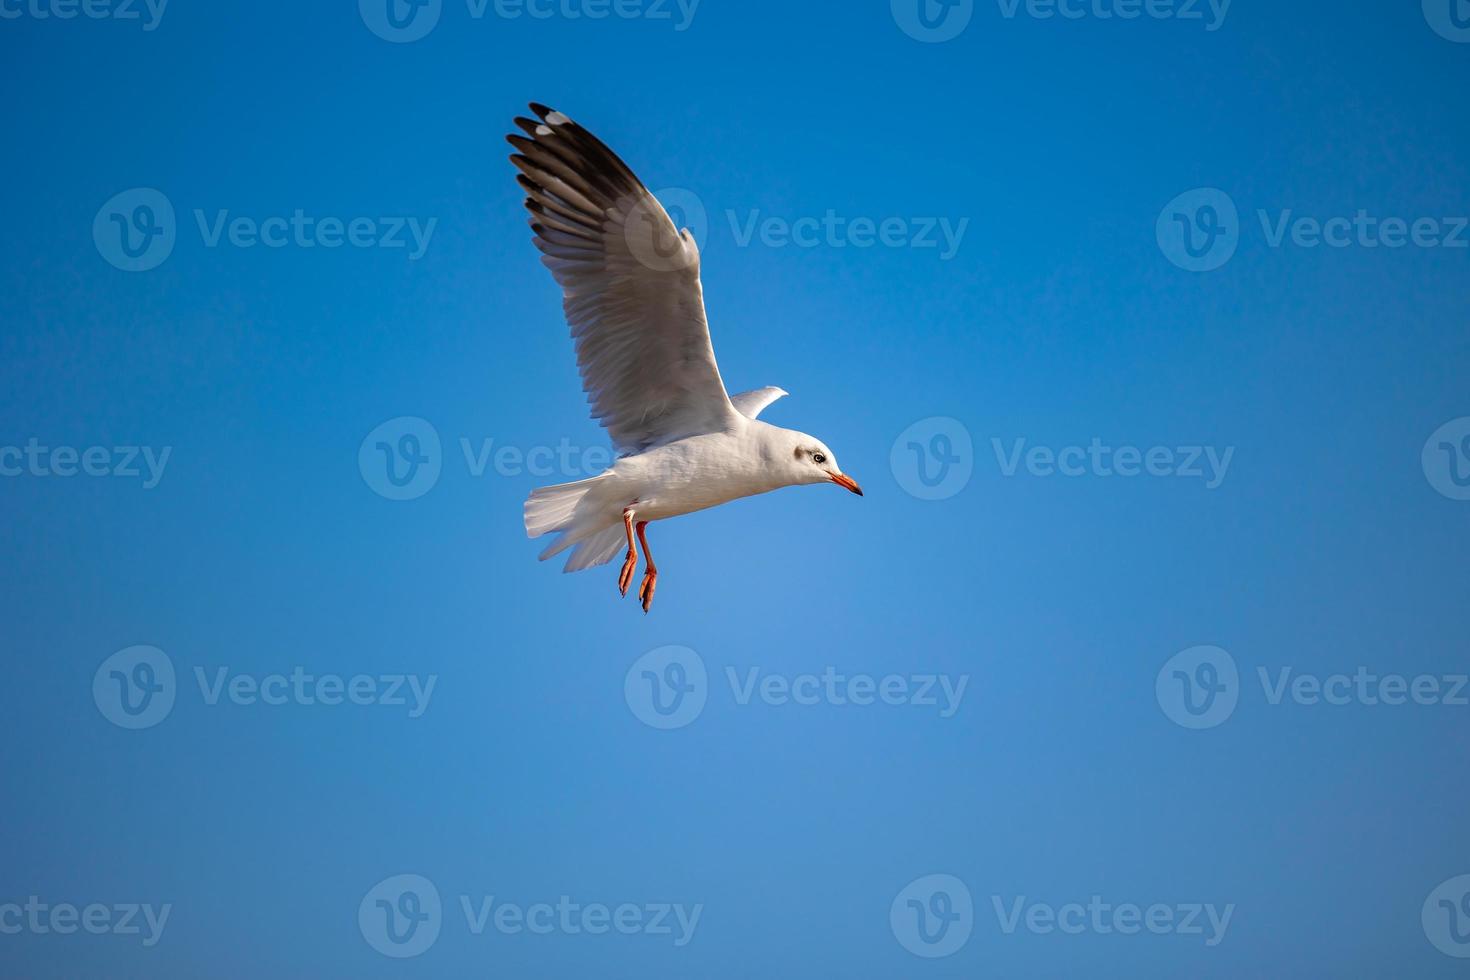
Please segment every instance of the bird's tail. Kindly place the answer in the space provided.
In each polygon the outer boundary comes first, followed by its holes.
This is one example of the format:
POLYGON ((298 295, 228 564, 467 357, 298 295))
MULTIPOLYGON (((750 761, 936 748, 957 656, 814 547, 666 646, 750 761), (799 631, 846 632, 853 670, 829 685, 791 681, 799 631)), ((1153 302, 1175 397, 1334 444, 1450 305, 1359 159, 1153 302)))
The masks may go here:
POLYGON ((625 529, 618 523, 608 523, 605 510, 598 506, 588 506, 587 495, 603 477, 599 476, 582 481, 540 488, 532 492, 524 504, 524 523, 528 537, 535 538, 550 533, 559 535, 538 557, 544 561, 570 548, 574 549, 563 568, 568 573, 607 563, 625 543, 625 529))

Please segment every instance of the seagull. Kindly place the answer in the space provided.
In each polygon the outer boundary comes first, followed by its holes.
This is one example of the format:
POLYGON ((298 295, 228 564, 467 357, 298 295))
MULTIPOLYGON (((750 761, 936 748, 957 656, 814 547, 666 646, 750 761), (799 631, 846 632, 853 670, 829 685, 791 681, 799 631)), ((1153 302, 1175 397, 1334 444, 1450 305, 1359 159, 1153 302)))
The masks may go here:
POLYGON ((571 549, 563 571, 574 572, 607 563, 626 545, 617 588, 625 597, 637 566, 635 533, 647 566, 637 596, 647 614, 659 577, 645 534, 648 524, 789 486, 831 483, 862 496, 858 483, 842 472, 832 451, 814 436, 759 421, 760 412, 788 392, 774 386, 728 395, 717 365, 703 303, 699 250, 689 229, 678 230, 661 204, 612 150, 561 112, 531 102, 536 119, 514 118, 522 133, 508 135, 536 246, 559 286, 592 416, 606 429, 617 455, 611 468, 590 479, 536 489, 523 504, 527 536, 558 535, 539 556, 542 561, 571 549))

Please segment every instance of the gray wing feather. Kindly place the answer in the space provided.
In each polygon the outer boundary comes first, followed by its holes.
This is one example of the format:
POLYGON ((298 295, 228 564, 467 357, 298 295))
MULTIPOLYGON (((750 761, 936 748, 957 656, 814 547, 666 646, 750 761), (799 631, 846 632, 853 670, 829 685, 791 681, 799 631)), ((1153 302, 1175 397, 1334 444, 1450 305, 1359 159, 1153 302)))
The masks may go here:
POLYGON ((602 423, 619 452, 637 452, 659 443, 728 427, 736 412, 718 371, 706 319, 699 276, 699 253, 691 234, 677 231, 666 211, 625 164, 610 149, 563 114, 533 102, 538 121, 518 117, 515 122, 527 134, 507 137, 519 152, 511 156, 526 191, 535 243, 564 294, 564 311, 574 339, 579 367, 593 417, 602 423))

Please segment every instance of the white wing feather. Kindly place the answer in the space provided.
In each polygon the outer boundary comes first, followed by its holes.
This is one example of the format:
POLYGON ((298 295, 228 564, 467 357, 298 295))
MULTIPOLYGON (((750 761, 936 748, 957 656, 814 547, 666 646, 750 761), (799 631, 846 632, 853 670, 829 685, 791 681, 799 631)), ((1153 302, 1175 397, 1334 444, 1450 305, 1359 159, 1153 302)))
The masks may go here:
POLYGON ((751 419, 756 419, 763 410, 776 400, 790 394, 781 388, 769 386, 729 396, 731 401, 737 411, 751 419))
POLYGON ((528 135, 507 137, 519 152, 510 158, 521 171, 536 244, 564 293, 564 310, 575 340, 578 363, 593 417, 602 423, 619 452, 637 452, 674 439, 727 429, 738 416, 722 382, 713 351, 702 298, 698 249, 688 231, 678 232, 662 206, 614 152, 563 114, 533 102, 538 121, 521 118, 514 120, 528 135))

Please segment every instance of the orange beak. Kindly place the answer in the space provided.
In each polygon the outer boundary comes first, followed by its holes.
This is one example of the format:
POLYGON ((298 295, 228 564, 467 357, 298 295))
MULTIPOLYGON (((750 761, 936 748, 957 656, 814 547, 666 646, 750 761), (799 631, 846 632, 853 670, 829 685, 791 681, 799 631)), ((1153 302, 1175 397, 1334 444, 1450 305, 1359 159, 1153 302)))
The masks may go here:
POLYGON ((863 492, 859 485, 851 478, 844 474, 839 473, 830 475, 829 478, 832 482, 842 487, 859 496, 863 496, 863 492))

